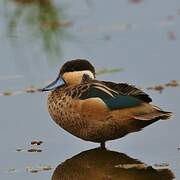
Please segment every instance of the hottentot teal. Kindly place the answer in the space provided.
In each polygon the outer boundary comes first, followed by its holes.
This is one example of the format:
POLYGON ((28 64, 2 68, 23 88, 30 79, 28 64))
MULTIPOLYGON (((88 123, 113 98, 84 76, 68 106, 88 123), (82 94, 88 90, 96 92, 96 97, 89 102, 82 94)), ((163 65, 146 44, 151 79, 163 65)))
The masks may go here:
POLYGON ((167 112, 152 104, 151 103, 151 98, 143 91, 131 85, 124 83, 117 83, 105 81, 100 81, 96 79, 94 66, 89 61, 82 59, 77 59, 66 62, 62 67, 56 80, 41 90, 44 91, 50 91, 48 95, 48 111, 53 120, 61 127, 75 136, 85 140, 100 143, 103 148, 106 141, 120 138, 130 133, 139 131, 143 128, 161 119, 163 120, 170 118, 172 112, 167 112))

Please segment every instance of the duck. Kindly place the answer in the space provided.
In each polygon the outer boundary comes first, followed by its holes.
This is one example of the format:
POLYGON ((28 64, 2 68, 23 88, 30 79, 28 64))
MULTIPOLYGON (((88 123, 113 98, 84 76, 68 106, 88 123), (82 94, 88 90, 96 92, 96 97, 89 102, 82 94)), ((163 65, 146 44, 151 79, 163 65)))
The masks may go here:
POLYGON ((40 89, 44 92, 48 91, 47 105, 49 114, 56 124, 73 135, 86 141, 92 141, 90 142, 100 143, 100 147, 105 148, 105 142, 121 138, 131 133, 140 131, 145 127, 159 120, 166 120, 170 118, 172 114, 172 112, 165 111, 157 106, 153 105, 151 97, 143 91, 132 85, 125 83, 118 83, 107 81, 101 81, 96 79, 96 74, 94 66, 86 59, 76 59, 65 62, 63 66, 61 67, 57 78, 51 83, 42 89, 40 89))

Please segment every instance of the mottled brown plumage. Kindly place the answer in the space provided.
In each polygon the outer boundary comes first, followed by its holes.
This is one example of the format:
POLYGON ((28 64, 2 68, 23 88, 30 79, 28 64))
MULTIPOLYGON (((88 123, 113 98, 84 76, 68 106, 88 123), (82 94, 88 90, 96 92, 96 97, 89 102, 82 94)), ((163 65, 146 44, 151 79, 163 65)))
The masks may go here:
POLYGON ((75 60, 66 63, 60 71, 60 76, 56 79, 56 83, 60 77, 65 81, 63 85, 53 88, 50 87, 55 84, 54 82, 50 85, 43 89, 45 91, 50 89, 51 91, 48 96, 48 110, 53 120, 61 127, 70 133, 82 139, 89 141, 98 142, 102 144, 107 141, 119 138, 133 132, 139 131, 146 126, 155 122, 160 119, 167 119, 171 116, 171 112, 166 112, 151 104, 150 105, 151 99, 147 94, 133 86, 122 83, 117 84, 112 82, 101 81, 95 80, 95 75, 91 64, 89 70, 87 61, 81 60, 75 60), (83 70, 83 63, 85 63, 85 67, 83 70), (79 66, 75 65, 79 62, 79 66))

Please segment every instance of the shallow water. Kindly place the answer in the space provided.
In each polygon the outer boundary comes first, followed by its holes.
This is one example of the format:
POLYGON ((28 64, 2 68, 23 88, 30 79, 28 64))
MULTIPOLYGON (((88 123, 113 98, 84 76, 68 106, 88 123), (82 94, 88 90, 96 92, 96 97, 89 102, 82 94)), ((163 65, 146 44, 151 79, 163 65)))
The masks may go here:
POLYGON ((150 175, 155 179, 172 179, 173 173, 176 179, 180 179, 180 152, 179 131, 180 121, 179 102, 180 96, 179 87, 167 88, 160 94, 156 91, 144 90, 153 97, 153 102, 166 110, 172 111, 174 115, 170 121, 160 121, 146 128, 140 132, 128 135, 124 138, 109 142, 107 146, 110 151, 101 153, 97 150, 89 150, 96 148, 97 144, 84 141, 74 137, 57 126, 49 117, 46 107, 46 94, 38 93, 22 93, 12 96, 2 96, 2 91, 7 93, 32 86, 42 87, 50 80, 55 79, 59 68, 66 60, 78 58, 88 58, 98 69, 107 68, 123 68, 123 72, 99 75, 99 79, 130 83, 145 88, 153 85, 166 83, 174 79, 179 80, 180 54, 180 4, 179 0, 139 1, 126 0, 118 1, 108 1, 78 0, 74 2, 70 0, 66 1, 42 1, 37 5, 37 1, 15 0, 11 1, 3 0, 0 3, 0 52, 1 56, 0 69, 0 107, 1 111, 0 140, 1 144, 0 153, 0 179, 12 180, 29 179, 51 179, 75 177, 79 179, 86 179, 93 176, 100 179, 118 179, 126 177, 140 179, 148 179, 150 175), (30 145, 33 140, 43 141, 42 145, 30 145), (38 148, 43 152, 27 152, 38 148), (165 169, 160 172, 153 169, 165 169))

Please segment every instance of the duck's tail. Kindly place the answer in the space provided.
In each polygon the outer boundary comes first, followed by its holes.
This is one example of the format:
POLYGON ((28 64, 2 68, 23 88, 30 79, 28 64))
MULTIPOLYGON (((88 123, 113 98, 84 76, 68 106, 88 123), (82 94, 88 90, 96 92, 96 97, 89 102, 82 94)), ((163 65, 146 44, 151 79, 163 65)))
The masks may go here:
POLYGON ((158 107, 154 105, 151 106, 156 110, 157 114, 159 114, 160 119, 164 120, 168 119, 172 117, 172 112, 164 111, 158 107))
POLYGON ((172 116, 172 112, 163 111, 163 110, 158 107, 154 105, 148 104, 151 106, 149 110, 151 111, 148 112, 140 115, 136 115, 135 118, 135 119, 144 120, 160 120, 158 119, 164 120, 168 119, 172 116))

